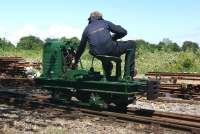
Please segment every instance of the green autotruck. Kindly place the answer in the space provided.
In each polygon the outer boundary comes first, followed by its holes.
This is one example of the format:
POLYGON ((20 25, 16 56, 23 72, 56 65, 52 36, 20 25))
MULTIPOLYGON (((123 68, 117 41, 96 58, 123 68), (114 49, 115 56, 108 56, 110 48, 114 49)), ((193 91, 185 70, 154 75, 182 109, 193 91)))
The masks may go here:
POLYGON ((37 85, 43 89, 49 90, 52 94, 52 100, 60 100, 71 101, 71 97, 75 97, 79 103, 91 106, 96 106, 106 108, 110 106, 108 105, 113 105, 122 109, 127 107, 127 105, 133 103, 136 99, 136 95, 147 94, 147 99, 157 99, 159 92, 159 81, 155 80, 140 79, 136 80, 121 78, 121 59, 116 57, 106 56, 101 55, 96 57, 98 59, 104 59, 116 62, 116 75, 109 77, 112 79, 107 80, 102 72, 97 72, 92 66, 90 69, 74 68, 72 67, 72 63, 74 59, 76 53, 76 49, 73 45, 55 39, 53 40, 48 40, 45 44, 43 50, 43 61, 42 59, 43 70, 42 75, 38 78, 35 79, 37 85))

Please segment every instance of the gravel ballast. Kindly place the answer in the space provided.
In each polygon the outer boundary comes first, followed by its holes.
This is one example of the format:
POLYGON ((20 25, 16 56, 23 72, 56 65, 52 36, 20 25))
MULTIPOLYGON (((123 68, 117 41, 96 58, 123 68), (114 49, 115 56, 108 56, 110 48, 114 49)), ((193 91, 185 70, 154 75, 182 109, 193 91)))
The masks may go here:
MULTIPOLYGON (((5 105, 1 104, 0 107, 0 133, 5 134, 30 134, 34 133, 43 134, 149 134, 158 133, 156 132, 167 134, 188 134, 188 132, 185 132, 160 128, 159 126, 153 125, 144 125, 132 122, 127 122, 117 121, 114 119, 97 117, 97 116, 91 117, 93 116, 85 116, 78 112, 61 111, 53 108, 49 109, 50 108, 43 108, 27 110, 20 108, 12 106, 5 105)), ((141 105, 145 106, 143 102, 137 102, 137 106, 141 106, 141 105)))

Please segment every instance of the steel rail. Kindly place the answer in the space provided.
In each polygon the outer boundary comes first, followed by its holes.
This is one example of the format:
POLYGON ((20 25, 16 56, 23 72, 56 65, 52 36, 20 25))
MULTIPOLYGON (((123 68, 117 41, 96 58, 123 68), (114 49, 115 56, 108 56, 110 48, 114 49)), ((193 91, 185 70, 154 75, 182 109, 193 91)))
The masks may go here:
MULTIPOLYGON (((30 99, 30 94, 25 94, 13 92, 0 91, 0 95, 1 101, 3 97, 5 102, 7 96, 7 99, 15 97, 20 103, 21 106, 23 101, 26 105, 27 107, 27 101, 32 104, 45 107, 52 107, 64 109, 69 109, 82 112, 82 113, 95 115, 105 117, 112 117, 121 120, 132 121, 140 123, 149 124, 157 124, 162 127, 175 129, 189 131, 193 132, 194 131, 200 132, 200 118, 199 116, 195 116, 179 114, 162 112, 155 111, 149 110, 142 110, 128 109, 127 113, 123 113, 107 111, 97 110, 85 108, 80 107, 68 106, 61 104, 56 104, 43 101, 37 99, 37 95, 33 98, 30 99)), ((38 97, 41 98, 41 96, 38 97)), ((45 97, 44 100, 46 100, 45 97)))

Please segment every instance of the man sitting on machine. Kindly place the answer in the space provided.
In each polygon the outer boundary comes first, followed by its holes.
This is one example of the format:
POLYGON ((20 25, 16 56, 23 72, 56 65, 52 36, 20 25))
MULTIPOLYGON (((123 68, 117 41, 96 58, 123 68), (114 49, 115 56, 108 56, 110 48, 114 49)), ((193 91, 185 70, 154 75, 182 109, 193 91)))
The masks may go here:
MULTIPOLYGON (((90 51, 89 49, 90 54, 94 56, 101 55, 120 57, 122 54, 126 53, 125 60, 124 74, 124 78, 128 78, 129 77, 133 78, 135 75, 135 51, 136 45, 135 41, 116 41, 127 35, 127 31, 119 25, 116 25, 111 22, 104 20, 101 13, 97 11, 91 13, 89 19, 88 17, 89 22, 82 35, 81 41, 79 47, 78 47, 75 59, 75 64, 76 66, 81 56, 85 49, 87 42, 88 42, 90 46, 90 51), (110 34, 113 33, 113 35, 110 34)), ((111 61, 105 60, 101 60, 106 77, 108 79, 112 72, 113 65, 111 61)))

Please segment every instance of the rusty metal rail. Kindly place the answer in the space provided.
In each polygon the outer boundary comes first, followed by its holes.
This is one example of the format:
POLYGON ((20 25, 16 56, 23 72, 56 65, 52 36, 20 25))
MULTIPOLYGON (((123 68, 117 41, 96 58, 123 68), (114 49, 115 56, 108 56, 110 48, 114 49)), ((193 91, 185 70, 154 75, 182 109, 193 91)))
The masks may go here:
POLYGON ((8 100, 9 103, 14 102, 13 99, 14 98, 16 99, 15 102, 18 102, 18 105, 23 106, 28 107, 27 103, 31 104, 28 106, 32 105, 35 107, 51 107, 61 109, 70 109, 72 110, 81 112, 85 114, 90 114, 94 116, 100 116, 104 118, 111 117, 120 120, 138 122, 136 123, 149 124, 155 124, 160 127, 177 129, 180 130, 189 131, 194 133, 196 132, 200 132, 200 117, 198 116, 185 115, 181 114, 170 113, 155 111, 144 109, 128 109, 127 113, 114 112, 108 111, 96 110, 85 108, 76 107, 63 104, 56 104, 46 101, 45 97, 44 96, 41 102, 41 96, 39 96, 40 100, 38 102, 38 98, 37 95, 33 97, 32 95, 28 94, 25 94, 7 91, 0 91, 0 100, 8 100), (9 100, 12 99, 12 101, 9 100))
POLYGON ((129 110, 129 115, 135 117, 137 117, 141 119, 144 119, 145 122, 146 120, 152 123, 156 123, 162 126, 166 126, 166 125, 173 128, 177 128, 190 130, 192 131, 197 129, 200 130, 200 118, 199 116, 195 116, 180 114, 171 113, 167 112, 162 112, 150 110, 144 109, 137 110, 135 109, 131 109, 133 110, 129 110))
POLYGON ((167 72, 149 72, 144 75, 151 76, 171 76, 186 77, 186 76, 189 77, 200 77, 200 73, 187 73, 183 72, 185 73, 181 72, 177 73, 167 72))
POLYGON ((86 109, 81 109, 79 110, 85 113, 95 114, 97 115, 113 117, 120 119, 142 123, 149 124, 156 124, 160 126, 160 127, 164 127, 183 130, 193 132, 200 132, 200 117, 191 116, 187 115, 174 114, 172 113, 158 112, 150 110, 136 110, 138 111, 133 110, 129 110, 128 113, 119 113, 104 111, 98 111, 86 109))

